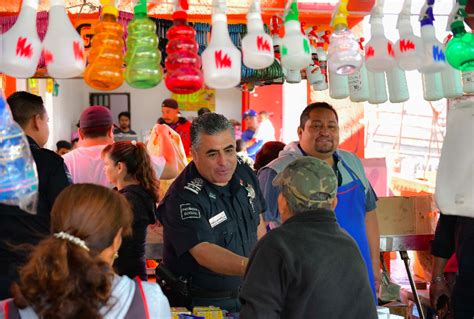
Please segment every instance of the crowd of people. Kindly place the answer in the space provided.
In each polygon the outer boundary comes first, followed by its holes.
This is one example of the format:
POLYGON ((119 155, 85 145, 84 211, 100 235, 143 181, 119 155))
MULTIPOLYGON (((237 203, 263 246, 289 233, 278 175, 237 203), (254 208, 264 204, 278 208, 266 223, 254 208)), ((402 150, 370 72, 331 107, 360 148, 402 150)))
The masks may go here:
MULTIPOLYGON (((58 141, 56 153, 43 148, 48 138, 48 116, 41 98, 26 92, 18 92, 7 98, 13 115, 27 136, 39 176, 38 214, 31 215, 14 206, 0 205, 0 299, 5 299, 0 309, 21 318, 171 318, 170 306, 217 306, 231 312, 240 312, 240 318, 376 318, 377 293, 380 282, 379 235, 376 211, 377 198, 357 155, 339 149, 339 121, 337 112, 330 104, 321 102, 309 104, 301 113, 297 141, 287 144, 275 141, 275 133, 267 112, 246 111, 243 116, 247 129, 236 139, 235 124, 222 115, 204 110, 191 122, 180 116, 178 103, 170 98, 162 102, 162 115, 154 129, 162 152, 161 156, 151 155, 144 144, 136 141, 114 141, 114 133, 130 132, 130 114, 119 114, 120 132, 114 126, 110 110, 102 106, 90 106, 81 113, 78 130, 78 148, 58 141), (163 258, 156 270, 157 283, 147 283, 145 244, 148 225, 157 223, 163 226, 163 258), (187 155, 193 160, 179 173, 170 134, 172 130, 180 135, 187 155), (175 179, 165 195, 159 198, 159 179, 175 179), (245 160, 246 154, 253 162, 245 160)), ((463 303, 453 310, 473 315, 473 307, 463 303)), ((433 248, 443 258, 455 248, 450 249, 433 248)), ((459 293, 470 299, 473 290, 463 289, 459 293)), ((443 283, 440 276, 433 284, 443 283)), ((463 278, 471 280, 469 271, 463 278)))

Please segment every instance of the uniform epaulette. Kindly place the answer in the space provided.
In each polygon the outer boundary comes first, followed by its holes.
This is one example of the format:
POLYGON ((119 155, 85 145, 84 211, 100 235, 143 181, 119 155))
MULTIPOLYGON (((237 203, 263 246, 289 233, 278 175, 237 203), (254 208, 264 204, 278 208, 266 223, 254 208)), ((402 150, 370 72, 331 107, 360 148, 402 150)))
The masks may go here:
POLYGON ((189 191, 195 194, 197 194, 202 190, 204 182, 202 178, 194 178, 184 186, 184 189, 189 191))

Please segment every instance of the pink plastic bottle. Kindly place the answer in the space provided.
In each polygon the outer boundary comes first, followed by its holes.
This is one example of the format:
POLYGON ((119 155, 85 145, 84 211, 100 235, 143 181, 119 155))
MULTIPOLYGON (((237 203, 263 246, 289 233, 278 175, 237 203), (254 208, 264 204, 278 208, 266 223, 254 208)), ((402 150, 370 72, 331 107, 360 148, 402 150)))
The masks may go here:
POLYGON ((201 89, 204 81, 203 74, 201 70, 201 59, 198 53, 198 45, 195 39, 196 32, 192 27, 187 24, 187 13, 184 11, 177 11, 173 13, 174 24, 167 32, 168 43, 166 47, 167 57, 165 63, 167 74, 165 80, 166 87, 172 92, 178 94, 191 94, 201 89))

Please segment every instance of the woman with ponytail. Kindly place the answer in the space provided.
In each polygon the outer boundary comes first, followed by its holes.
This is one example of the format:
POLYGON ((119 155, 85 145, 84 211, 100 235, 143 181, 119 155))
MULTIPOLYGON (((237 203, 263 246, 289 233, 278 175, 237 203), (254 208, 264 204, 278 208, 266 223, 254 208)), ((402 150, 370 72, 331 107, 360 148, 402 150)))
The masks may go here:
POLYGON ((106 146, 102 152, 105 174, 112 185, 114 185, 119 192, 124 195, 132 207, 133 215, 132 237, 125 237, 121 248, 118 252, 119 256, 114 265, 119 275, 125 275, 131 278, 138 276, 143 280, 147 280, 145 253, 145 243, 147 231, 147 226, 156 222, 155 215, 155 211, 158 200, 159 182, 152 167, 151 161, 144 144, 139 142, 131 141, 122 141, 106 146))
POLYGON ((131 230, 132 216, 129 205, 123 197, 113 191, 101 186, 89 184, 76 184, 68 187, 59 195, 53 206, 51 214, 51 227, 52 235, 39 243, 33 250, 27 263, 20 270, 20 282, 12 286, 13 300, 5 301, 0 307, 0 314, 7 318, 35 319, 84 318, 90 319, 103 318, 160 318, 167 319, 171 317, 169 304, 158 285, 132 280, 126 276, 122 277, 115 274, 111 266, 122 242, 122 235, 128 235, 131 230))

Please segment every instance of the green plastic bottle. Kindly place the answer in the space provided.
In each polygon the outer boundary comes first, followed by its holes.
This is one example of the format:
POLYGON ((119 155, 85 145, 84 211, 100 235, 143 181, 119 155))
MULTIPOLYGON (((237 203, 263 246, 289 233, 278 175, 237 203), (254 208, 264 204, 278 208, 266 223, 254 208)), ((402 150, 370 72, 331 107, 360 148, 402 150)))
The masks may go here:
POLYGON ((161 54, 158 48, 158 38, 156 34, 156 26, 154 22, 148 18, 147 13, 146 0, 140 0, 134 8, 134 17, 130 22, 128 26, 127 49, 125 59, 126 65, 125 77, 126 81, 131 87, 144 89, 152 88, 159 84, 162 78, 161 54))
POLYGON ((464 19, 467 15, 465 8, 467 4, 467 0, 458 0, 454 6, 450 15, 450 28, 453 34, 452 38, 448 43, 446 49, 446 57, 450 65, 456 69, 466 72, 474 70, 474 34, 466 31, 464 24, 464 19))

